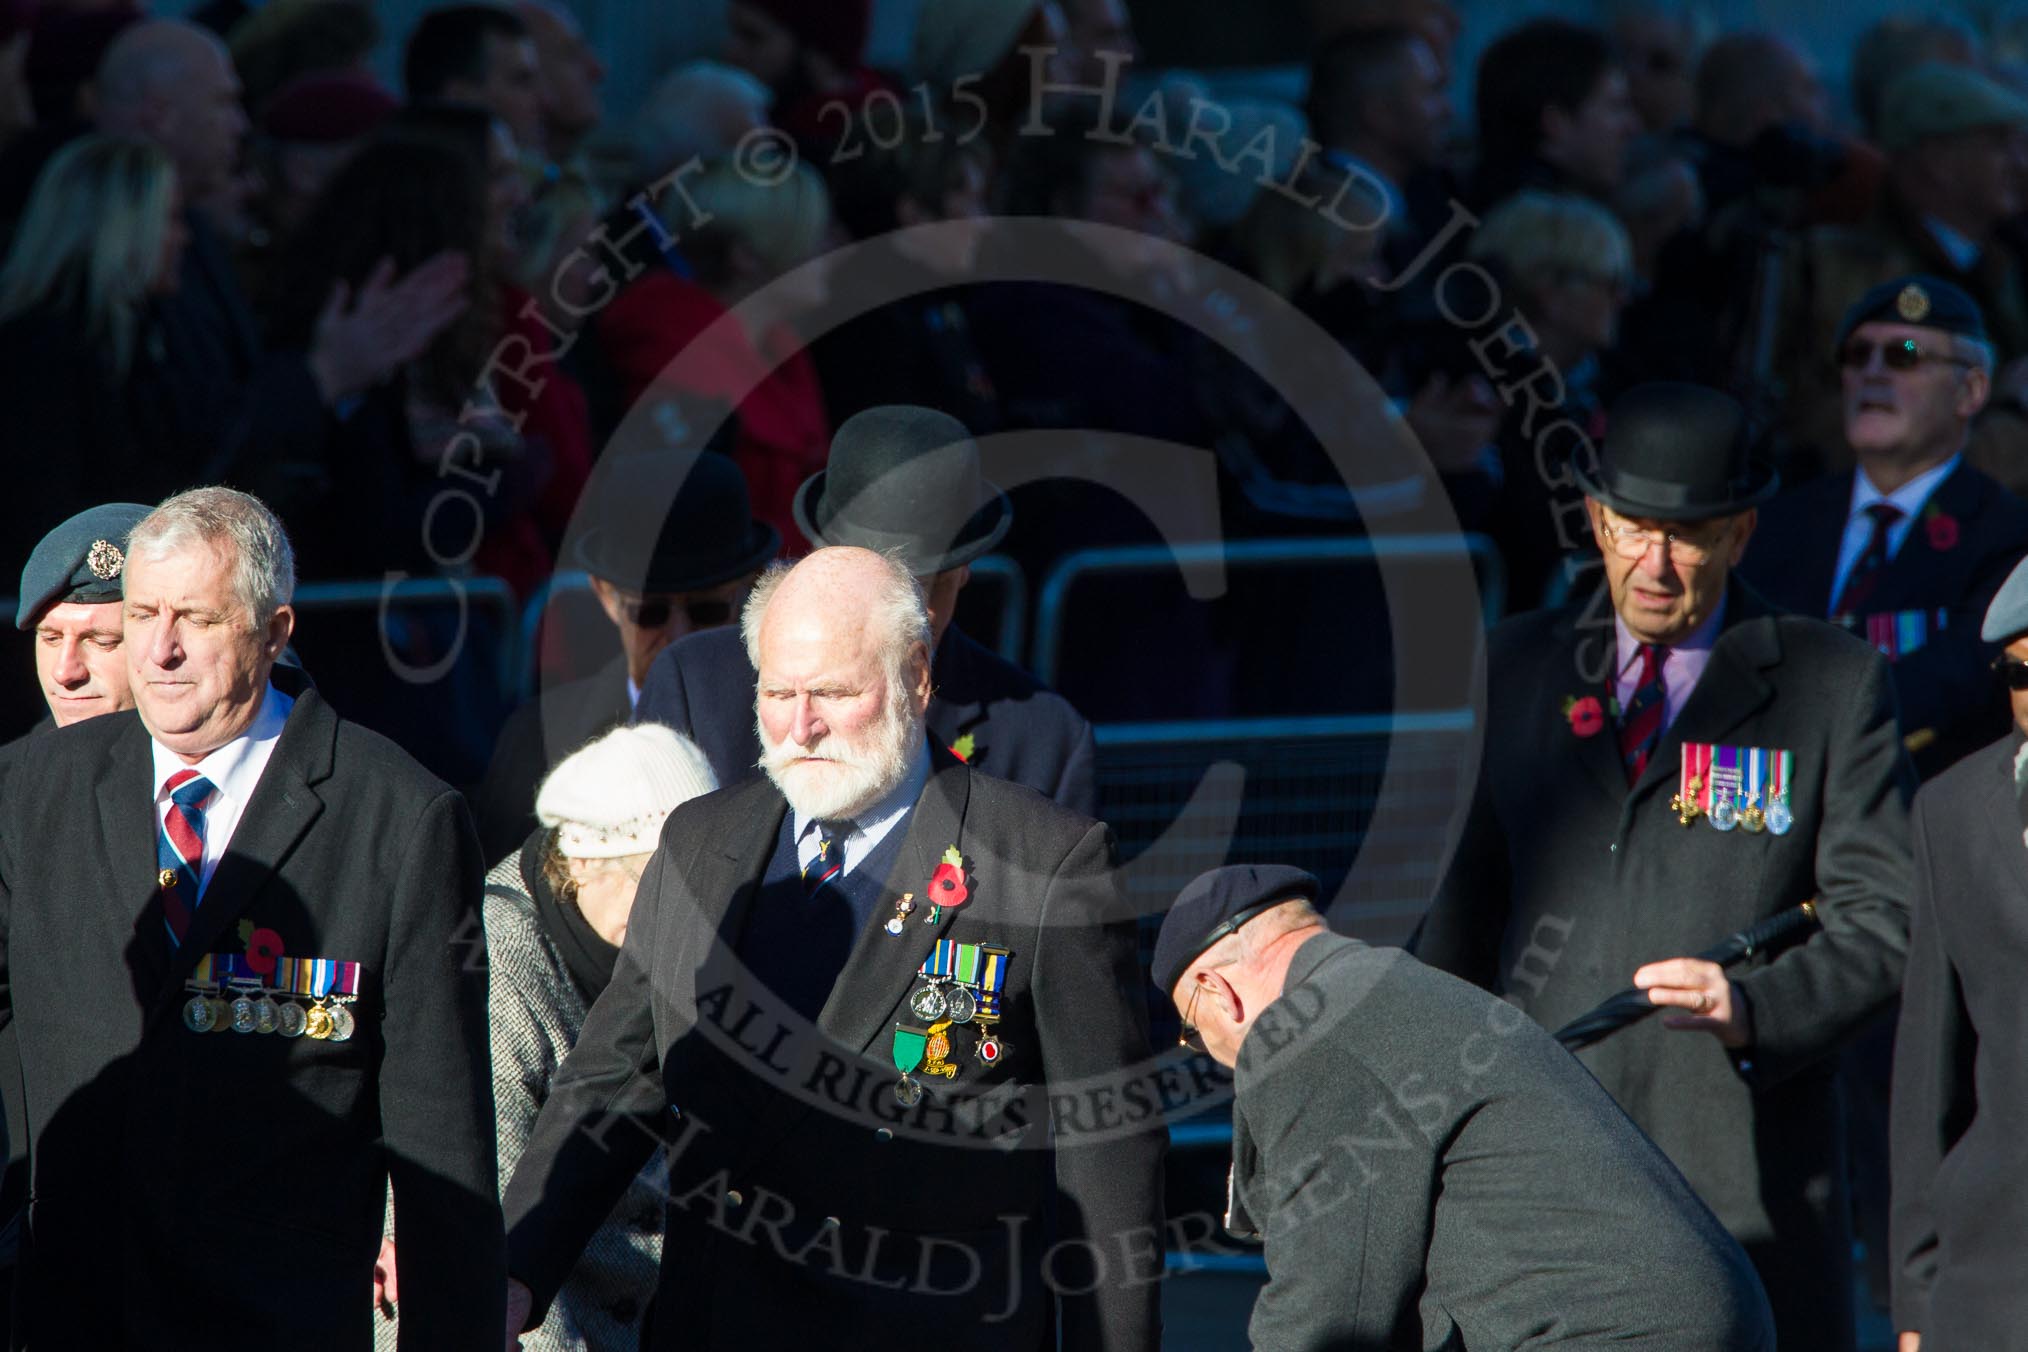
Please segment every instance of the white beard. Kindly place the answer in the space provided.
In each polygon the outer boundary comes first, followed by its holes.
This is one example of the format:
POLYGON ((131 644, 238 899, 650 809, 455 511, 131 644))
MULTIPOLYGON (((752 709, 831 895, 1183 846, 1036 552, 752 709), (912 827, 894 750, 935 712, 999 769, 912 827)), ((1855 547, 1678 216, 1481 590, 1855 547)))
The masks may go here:
POLYGON ((891 698, 881 721, 868 730, 861 745, 832 733, 813 746, 804 746, 786 738, 772 742, 757 717, 756 731, 764 751, 758 763, 800 819, 836 820, 854 817, 875 805, 901 783, 907 772, 910 748, 923 736, 922 724, 902 698, 891 698), (803 759, 816 754, 826 757, 822 762, 803 759))

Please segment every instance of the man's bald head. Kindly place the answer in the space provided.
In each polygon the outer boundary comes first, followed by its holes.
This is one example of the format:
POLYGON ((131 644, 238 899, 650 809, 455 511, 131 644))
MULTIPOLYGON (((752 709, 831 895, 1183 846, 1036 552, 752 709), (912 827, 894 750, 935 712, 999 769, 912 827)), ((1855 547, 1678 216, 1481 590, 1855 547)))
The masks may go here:
POLYGON ((1769 32, 1748 32, 1729 35, 1713 43, 1699 63, 1696 79, 1696 127, 1704 136, 1721 145, 1743 148, 1769 128, 1784 123, 1801 123, 1815 128, 1823 121, 1822 90, 1805 59, 1791 43, 1769 32))
POLYGON ((116 38, 101 61, 94 87, 94 115, 101 132, 153 142, 170 155, 187 201, 211 206, 232 189, 247 123, 240 101, 241 87, 225 45, 207 29, 178 19, 152 19, 133 24, 116 38))
POLYGON ((772 568, 755 587, 742 616, 742 628, 750 660, 756 669, 756 724, 763 751, 761 765, 799 814, 818 818, 849 818, 873 805, 903 781, 912 751, 919 747, 930 693, 928 617, 920 587, 903 566, 881 554, 852 546, 818 549, 793 567, 772 568))

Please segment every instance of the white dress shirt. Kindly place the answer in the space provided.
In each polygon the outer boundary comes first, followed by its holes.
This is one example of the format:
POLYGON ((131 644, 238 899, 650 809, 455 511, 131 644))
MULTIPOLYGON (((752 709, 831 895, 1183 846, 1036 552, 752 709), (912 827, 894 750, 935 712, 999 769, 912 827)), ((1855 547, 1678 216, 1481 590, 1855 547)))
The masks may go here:
MULTIPOLYGON (((842 876, 849 875, 901 822, 923 792, 931 769, 927 738, 918 742, 901 782, 875 805, 854 819, 838 840, 842 876)), ((817 820, 796 812, 793 823, 799 867, 805 871, 816 856, 818 848, 817 820)))
POLYGON ((1868 477, 1863 467, 1855 470, 1851 500, 1830 595, 1824 598, 1824 613, 1829 614, 1833 599, 1842 595, 1846 581, 1872 539, 1874 522, 1867 509, 1874 504, 1885 501, 1900 509, 1902 515, 1887 532, 1887 558, 1894 558, 1908 537, 1933 490, 1959 466, 1963 457, 1961 452, 1941 464, 1919 474, 1891 494, 1882 494, 1868 477))
POLYGON ((171 802, 165 782, 178 771, 192 769, 209 781, 215 792, 202 808, 204 819, 204 846, 198 886, 200 900, 270 759, 294 699, 269 684, 251 726, 243 734, 208 754, 194 765, 188 765, 174 752, 151 740, 155 813, 159 830, 164 830, 171 802))

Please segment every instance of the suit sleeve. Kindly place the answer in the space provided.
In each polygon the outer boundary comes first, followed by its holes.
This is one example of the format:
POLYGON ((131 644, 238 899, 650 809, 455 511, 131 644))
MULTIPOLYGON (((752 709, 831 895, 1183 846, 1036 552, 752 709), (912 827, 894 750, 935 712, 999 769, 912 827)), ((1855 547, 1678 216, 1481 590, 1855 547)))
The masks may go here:
POLYGON ((1751 1079, 1758 1088, 1768 1088, 1837 1050, 1897 994, 1908 946, 1908 900, 1913 884, 1907 810, 1915 779, 1903 748, 1885 660, 1870 651, 1837 719, 1828 730, 1822 818, 1815 849, 1816 904, 1820 927, 1808 940, 1737 980, 1752 1013, 1751 1079))
POLYGON ((1965 595, 1947 611, 1945 626, 1916 651, 1902 656, 1892 666, 1901 726, 1908 733, 1927 728, 1946 734, 1962 721, 1984 716, 1997 723, 1999 705, 1987 665, 2000 648, 1982 641, 1980 631, 1986 610, 2020 555, 2022 541, 2014 540, 1989 560, 1965 595))
POLYGON ((461 797, 447 789, 425 808, 403 858, 386 959, 379 1097, 403 1275, 400 1332, 401 1349, 496 1349, 498 1332, 473 1312, 498 1309, 504 1284, 487 1014, 487 978, 479 900, 482 869, 475 833, 461 797))
POLYGON ((1479 781, 1456 852, 1432 902, 1406 946, 1420 961, 1491 991, 1497 990, 1500 943, 1508 923, 1511 889, 1507 849, 1487 781, 1487 768, 1482 764, 1479 781))
POLYGON ((536 1300, 530 1325, 541 1320, 581 1254, 661 1140, 661 1122, 667 1103, 659 1072, 652 997, 651 960, 670 882, 666 847, 656 853, 642 879, 626 937, 610 983, 594 1003, 574 1047, 563 1060, 506 1189, 504 1201, 509 1272, 529 1287, 536 1300))
POLYGON ((499 735, 485 776, 474 794, 474 812, 485 859, 495 862, 520 846, 536 828, 535 800, 545 768, 542 743, 543 735, 539 700, 529 700, 509 716, 499 735))
POLYGON ((1078 814, 1095 819, 1099 817, 1095 762, 1095 741, 1090 723, 1079 718, 1076 734, 1057 785, 1052 796, 1058 804, 1078 814))
POLYGON ((1932 801, 1926 794, 1917 804, 1914 826, 1916 881, 1908 963, 1894 1049, 1891 1118, 1891 1188, 1890 1250, 1894 1258, 1892 1300, 1895 1329, 1919 1331, 1924 1327, 1938 1259, 1931 1193, 1942 1160, 1964 1129, 1974 1105, 1971 1069, 1978 1039, 1965 1010, 1962 987, 1940 933, 1934 855, 1929 839, 1926 809, 1932 801))
POLYGON ((693 737, 687 694, 673 645, 655 656, 643 683, 634 716, 634 723, 659 723, 687 737, 693 737))
MULTIPOLYGON (((1045 895, 1035 949, 1039 957, 1033 980, 1045 1079, 1052 1085, 1115 1080, 1149 1061, 1150 1050, 1134 923, 1119 890, 1110 831, 1095 822, 1058 867, 1045 895)), ((1159 1121, 1145 1131, 1105 1131, 1089 1142, 1059 1136, 1056 1143, 1057 1229, 1050 1241, 1082 1240, 1107 1257, 1139 1254, 1152 1261, 1150 1271, 1117 1271, 1086 1294, 1062 1296, 1062 1346, 1066 1349, 1155 1349, 1160 1343, 1160 1289, 1163 1212, 1162 1172, 1167 1136, 1159 1121)), ((1071 1279, 1063 1287, 1077 1291, 1090 1283, 1071 1279)))

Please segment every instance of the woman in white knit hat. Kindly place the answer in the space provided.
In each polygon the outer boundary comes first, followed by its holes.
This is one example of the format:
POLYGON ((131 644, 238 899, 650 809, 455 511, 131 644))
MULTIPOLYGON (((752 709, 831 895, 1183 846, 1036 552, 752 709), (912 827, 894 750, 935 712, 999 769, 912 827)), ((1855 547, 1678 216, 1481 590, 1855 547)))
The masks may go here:
MULTIPOLYGON (((541 828, 487 875, 483 909, 487 956, 500 1186, 511 1176, 559 1064, 575 1043, 590 1006, 610 981, 640 878, 670 813, 681 803, 717 787, 709 763, 693 742, 659 724, 614 728, 559 762, 540 787, 536 805, 541 828)), ((657 1283, 663 1192, 643 1175, 591 1242, 540 1328, 522 1336, 526 1352, 632 1352, 642 1344, 643 1319, 657 1283)), ((386 1319, 378 1345, 392 1349, 396 1323, 386 1319)))

